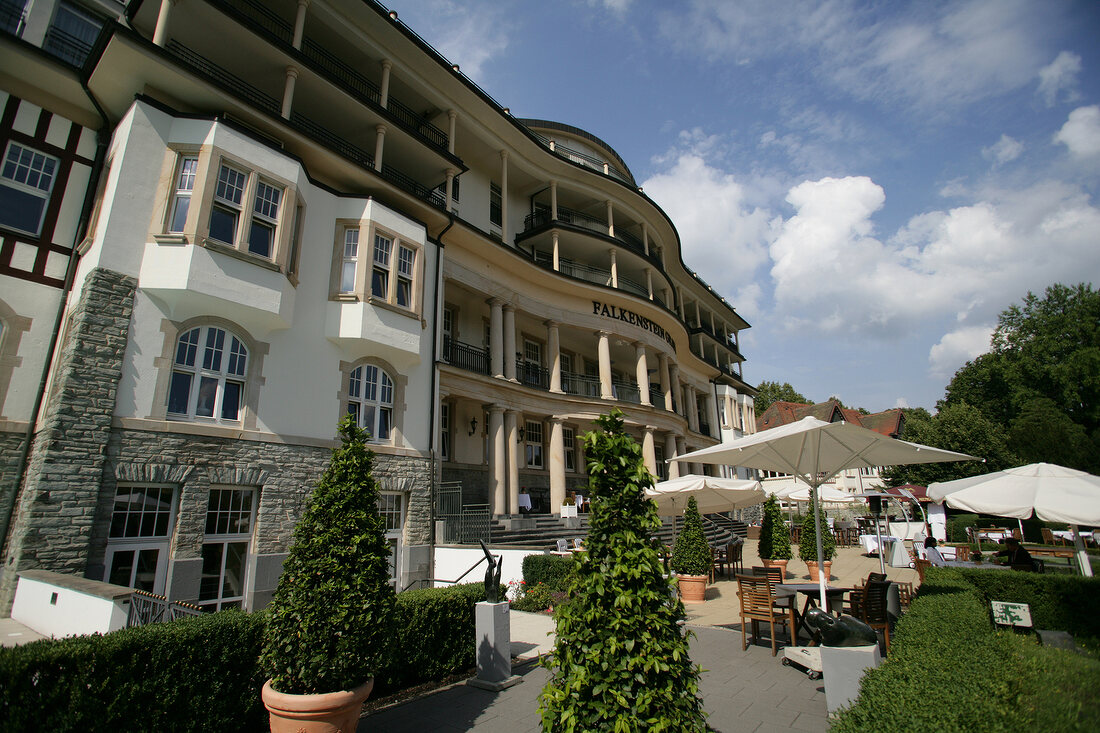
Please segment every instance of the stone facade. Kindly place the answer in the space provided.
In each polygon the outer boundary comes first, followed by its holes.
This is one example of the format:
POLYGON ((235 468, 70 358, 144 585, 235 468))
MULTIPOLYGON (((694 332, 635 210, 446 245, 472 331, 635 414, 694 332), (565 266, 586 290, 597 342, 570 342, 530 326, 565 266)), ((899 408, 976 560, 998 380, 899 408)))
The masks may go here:
POLYGON ((88 543, 96 513, 97 491, 107 453, 113 413, 132 312, 136 280, 106 269, 95 269, 86 279, 81 296, 71 315, 68 338, 56 368, 52 394, 30 458, 26 479, 14 518, 4 576, 0 584, 0 613, 9 614, 19 570, 38 568, 82 576, 86 568, 88 543))
POLYGON ((17 433, 0 433, 0 511, 5 511, 14 498, 12 494, 18 485, 18 466, 25 438, 25 434, 21 432, 17 433))

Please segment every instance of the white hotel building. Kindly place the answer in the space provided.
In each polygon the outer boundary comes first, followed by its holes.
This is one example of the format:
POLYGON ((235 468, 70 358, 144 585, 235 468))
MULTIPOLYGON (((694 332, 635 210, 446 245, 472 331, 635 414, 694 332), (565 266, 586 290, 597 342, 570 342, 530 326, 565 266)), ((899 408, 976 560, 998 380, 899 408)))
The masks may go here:
POLYGON ((738 335, 748 324, 683 262, 677 230, 607 143, 567 124, 514 118, 380 4, 367 0, 0 0, 0 526, 5 534, 1 606, 9 608, 17 572, 36 567, 129 585, 210 608, 264 606, 275 586, 295 522, 329 455, 340 416, 354 412, 373 438, 398 587, 431 577, 438 518, 459 510, 514 516, 525 492, 536 512, 553 514, 587 482, 579 439, 599 415, 619 406, 655 475, 678 470, 664 459, 753 430, 752 388, 743 381, 738 335))

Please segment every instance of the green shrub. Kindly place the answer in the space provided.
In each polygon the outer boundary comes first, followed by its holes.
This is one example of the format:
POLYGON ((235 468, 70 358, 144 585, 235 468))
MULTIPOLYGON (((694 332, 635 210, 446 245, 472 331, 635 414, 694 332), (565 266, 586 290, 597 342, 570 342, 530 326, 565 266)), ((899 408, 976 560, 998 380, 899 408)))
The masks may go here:
MULTIPOLYGON (((803 517, 800 534, 799 554, 800 560, 818 562, 816 540, 816 524, 814 520, 814 512, 811 507, 810 512, 803 517)), ((829 527, 823 515, 821 519, 823 525, 822 540, 822 561, 832 560, 835 554, 835 538, 829 527)))
POLYGON ((764 505, 763 517, 758 544, 758 553, 760 558, 778 560, 792 558, 790 533, 783 520, 778 501, 774 496, 769 496, 764 505))
POLYGON ((533 612, 543 611, 552 607, 555 600, 551 590, 545 583, 538 583, 534 585, 526 585, 520 597, 512 604, 512 608, 518 611, 533 612))
POLYGON ((967 528, 977 526, 978 520, 978 514, 954 514, 948 516, 946 525, 947 541, 955 543, 967 542, 969 538, 967 534, 967 528))
POLYGON ((1100 618, 1094 613, 1082 613, 1083 609, 1100 609, 1100 581, 1079 576, 1071 576, 999 571, 983 572, 971 571, 963 574, 966 579, 978 592, 986 605, 992 600, 1024 603, 1028 603, 1035 628, 1064 630, 1076 637, 1100 642, 1100 618))
POLYGON ((863 676, 859 697, 853 706, 840 712, 830 727, 831 733, 853 733, 876 730, 922 733, 938 731, 1094 730, 1100 715, 1100 701, 1094 693, 1100 682, 1100 660, 1038 646, 1033 636, 993 629, 988 605, 972 583, 987 581, 991 575, 1005 575, 1007 571, 964 571, 948 568, 928 568, 924 582, 906 614, 898 621, 887 662, 863 676))
POLYGON ((698 685, 699 669, 689 659, 687 637, 679 624, 684 618, 683 604, 672 595, 671 581, 666 577, 653 534, 662 526, 654 502, 646 500, 645 489, 654 483, 636 442, 625 433, 621 410, 596 420, 602 431, 585 434, 584 440, 590 483, 586 493, 592 500, 587 549, 577 560, 577 569, 570 577, 568 603, 556 611, 556 645, 545 662, 551 675, 539 699, 544 731, 704 731, 705 725, 698 685))
POLYGON ((235 730, 245 731, 266 730, 267 716, 259 696, 265 678, 257 664, 267 615, 225 611, 214 614, 97 635, 40 641, 17 647, 0 649, 0 730, 6 731, 235 730))
POLYGON ((270 606, 271 622, 267 629, 261 663, 276 690, 294 695, 353 689, 375 675, 393 637, 394 591, 389 582, 389 548, 384 536, 384 521, 377 510, 378 486, 371 474, 374 456, 367 446, 368 435, 349 414, 340 423, 341 446, 337 447, 295 532, 279 585, 270 606))
POLYGON ((568 575, 575 566, 574 558, 555 555, 529 555, 523 558, 522 568, 523 578, 529 588, 542 582, 552 591, 562 591, 566 589, 568 575))
POLYGON ((701 576, 709 573, 712 560, 711 552, 706 540, 695 497, 691 496, 684 512, 684 520, 682 528, 676 538, 671 554, 671 565, 674 572, 683 575, 701 576))

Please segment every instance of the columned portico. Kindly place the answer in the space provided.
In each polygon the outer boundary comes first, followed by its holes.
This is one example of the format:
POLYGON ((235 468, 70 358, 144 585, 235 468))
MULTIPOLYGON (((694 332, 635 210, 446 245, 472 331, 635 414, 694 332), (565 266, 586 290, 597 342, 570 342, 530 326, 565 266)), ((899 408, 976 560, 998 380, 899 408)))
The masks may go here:
POLYGON ((635 342, 636 358, 636 378, 640 395, 641 404, 645 406, 653 406, 650 397, 648 369, 646 350, 645 343, 640 342, 635 342))
POLYGON ((489 465, 490 469, 488 485, 492 506, 492 514, 497 515, 506 513, 507 497, 507 480, 506 467, 507 455, 504 412, 504 408, 497 405, 488 406, 489 417, 489 465))
POLYGON ((549 477, 550 483, 550 513, 556 513, 564 502, 566 495, 566 485, 564 455, 564 444, 563 421, 558 417, 550 417, 549 477))
POLYGON ((610 332, 600 330, 597 334, 599 340, 598 347, 598 357, 601 398, 607 400, 614 399, 612 384, 610 348, 610 332))
POLYGON ((507 410, 504 416, 507 451, 507 480, 508 514, 519 515, 518 499, 519 491, 519 474, 520 454, 523 447, 519 439, 518 424, 519 413, 514 410, 507 410))
POLYGON ((643 437, 642 448, 643 460, 646 467, 654 477, 658 475, 656 460, 654 437, 654 433, 657 429, 655 426, 647 425, 643 427, 643 437))
POLYGON ((515 307, 510 304, 503 304, 503 344, 504 378, 512 382, 516 382, 516 341, 515 318, 515 307))

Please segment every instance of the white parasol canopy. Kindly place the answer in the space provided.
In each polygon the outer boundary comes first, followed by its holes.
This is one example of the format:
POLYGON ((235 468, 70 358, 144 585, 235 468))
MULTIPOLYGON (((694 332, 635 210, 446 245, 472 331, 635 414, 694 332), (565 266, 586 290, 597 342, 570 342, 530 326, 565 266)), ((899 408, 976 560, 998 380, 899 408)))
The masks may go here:
POLYGON ((1083 575, 1092 576, 1091 567, 1078 532, 1078 525, 1100 526, 1100 477, 1080 471, 1053 464, 1035 463, 1002 471, 945 482, 932 483, 928 487, 928 496, 938 503, 944 503, 953 508, 974 512, 1021 519, 1029 518, 1034 513, 1041 520, 1067 523, 1073 527, 1078 558, 1083 575))
MULTIPOLYGON (((808 486, 788 485, 772 490, 765 484, 763 488, 765 492, 783 501, 804 503, 811 501, 810 490, 808 486)), ((828 486, 819 486, 818 491, 820 502, 824 504, 846 504, 855 502, 859 498, 854 494, 828 486)))
MULTIPOLYGON (((854 468, 968 460, 979 460, 971 456, 898 440, 847 422, 829 423, 810 416, 796 422, 672 458, 671 460, 737 466, 790 473, 815 490, 823 483, 845 469, 854 468)), ((818 559, 822 557, 820 504, 814 501, 818 559)), ((826 609, 825 580, 823 572, 820 576, 821 607, 826 609)))
POLYGON ((646 496, 657 502, 659 513, 664 516, 678 516, 682 514, 687 504, 689 497, 694 496, 701 514, 720 512, 762 503, 766 498, 765 492, 761 489, 759 481, 721 478, 694 474, 689 474, 678 478, 660 482, 646 491, 646 496))

